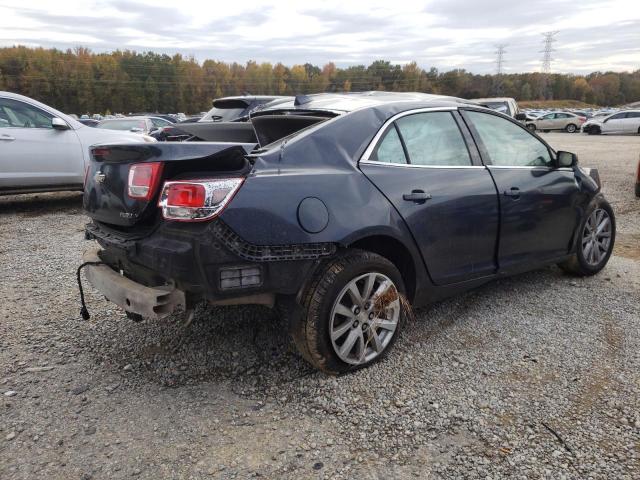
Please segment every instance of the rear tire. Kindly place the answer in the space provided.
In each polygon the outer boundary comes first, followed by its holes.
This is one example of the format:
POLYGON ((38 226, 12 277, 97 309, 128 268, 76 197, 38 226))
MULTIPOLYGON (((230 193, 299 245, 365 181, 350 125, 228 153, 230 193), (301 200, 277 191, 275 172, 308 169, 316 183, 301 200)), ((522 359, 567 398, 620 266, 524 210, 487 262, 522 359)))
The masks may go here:
POLYGON ((593 126, 589 128, 588 133, 590 135, 597 135, 601 134, 601 130, 600 127, 596 126, 593 126))
POLYGON ((577 130, 577 126, 573 124, 568 124, 565 128, 565 130, 569 133, 575 133, 577 130))
POLYGON ((612 253, 615 241, 615 218, 612 208, 606 200, 600 199, 588 208, 577 230, 576 250, 570 258, 558 265, 564 272, 580 276, 589 276, 597 274, 605 267, 612 253))
POLYGON ((534 132, 536 131, 536 126, 533 124, 530 124, 526 125, 526 128, 531 131, 534 132))
POLYGON ((319 370, 332 374, 340 374, 371 365, 384 357, 392 347, 400 333, 406 315, 401 297, 405 292, 404 282, 398 269, 384 257, 370 252, 359 250, 347 250, 341 255, 327 262, 320 267, 305 290, 297 308, 285 308, 291 335, 298 350, 305 360, 319 370))

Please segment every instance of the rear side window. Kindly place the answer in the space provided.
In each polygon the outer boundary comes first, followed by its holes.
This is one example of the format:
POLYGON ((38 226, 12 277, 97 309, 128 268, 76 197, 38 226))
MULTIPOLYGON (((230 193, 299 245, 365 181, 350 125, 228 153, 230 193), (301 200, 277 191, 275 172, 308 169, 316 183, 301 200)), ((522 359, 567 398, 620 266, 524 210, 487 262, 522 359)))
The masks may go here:
POLYGON ((628 112, 627 114, 627 118, 640 118, 640 112, 628 112))
POLYGON ((547 146, 523 128, 504 118, 481 112, 470 111, 466 112, 479 134, 480 138, 486 149, 493 165, 502 166, 552 166, 552 159, 547 146))
POLYGON ((400 138, 394 125, 392 125, 386 132, 376 148, 371 160, 387 163, 402 164, 406 164, 407 162, 400 138))
POLYGON ((427 112, 409 115, 401 118, 396 122, 401 136, 405 144, 410 163, 414 165, 435 166, 471 166, 471 159, 467 147, 456 122, 450 112, 427 112))

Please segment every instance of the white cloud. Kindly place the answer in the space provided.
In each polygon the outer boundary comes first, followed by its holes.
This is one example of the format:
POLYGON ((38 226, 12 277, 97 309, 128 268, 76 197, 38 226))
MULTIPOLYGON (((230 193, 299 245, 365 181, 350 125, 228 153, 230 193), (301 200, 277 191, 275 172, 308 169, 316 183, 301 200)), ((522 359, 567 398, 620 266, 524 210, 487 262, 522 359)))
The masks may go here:
POLYGON ((287 0, 246 0, 239 2, 132 0, 70 0, 53 4, 46 0, 0 0, 0 45, 21 44, 65 48, 82 45, 97 51, 107 51, 119 48, 190 54, 201 60, 207 58, 243 62, 250 59, 291 64, 311 62, 320 65, 333 60, 341 65, 367 63, 381 58, 403 63, 416 60, 424 69, 435 65, 438 69, 462 68, 481 73, 493 71, 496 43, 508 43, 504 69, 511 72, 536 70, 540 66, 541 32, 558 29, 554 71, 586 72, 595 69, 640 69, 640 10, 636 0, 541 0, 525 3, 508 0, 447 0, 407 1, 369 0, 365 3, 328 0, 315 3, 287 0))

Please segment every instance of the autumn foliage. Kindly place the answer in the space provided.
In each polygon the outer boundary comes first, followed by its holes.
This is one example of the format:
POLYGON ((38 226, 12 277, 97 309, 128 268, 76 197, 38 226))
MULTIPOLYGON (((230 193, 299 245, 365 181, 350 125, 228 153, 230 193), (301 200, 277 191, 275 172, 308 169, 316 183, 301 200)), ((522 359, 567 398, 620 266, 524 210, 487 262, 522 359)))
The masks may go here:
POLYGON ((194 113, 209 109, 213 98, 244 93, 290 95, 315 92, 380 90, 428 92, 469 98, 499 95, 513 97, 522 101, 557 99, 569 99, 599 105, 617 105, 640 100, 640 70, 631 73, 597 72, 584 76, 553 74, 547 77, 538 72, 502 75, 499 79, 492 75, 479 75, 458 69, 442 72, 434 68, 426 70, 413 63, 398 65, 379 59, 368 66, 358 65, 340 68, 330 62, 321 68, 310 64, 287 66, 280 64, 248 62, 244 64, 206 60, 202 62, 178 54, 172 56, 150 52, 118 51, 107 53, 94 53, 85 48, 64 51, 53 49, 18 47, 0 48, 0 89, 27 95, 69 113, 158 111, 194 113))

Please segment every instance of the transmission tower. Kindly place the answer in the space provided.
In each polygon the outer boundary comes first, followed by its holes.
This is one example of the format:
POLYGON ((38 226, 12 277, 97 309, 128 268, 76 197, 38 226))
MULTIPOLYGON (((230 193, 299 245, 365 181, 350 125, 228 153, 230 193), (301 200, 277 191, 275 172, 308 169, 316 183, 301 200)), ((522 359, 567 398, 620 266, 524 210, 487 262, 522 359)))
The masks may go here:
POLYGON ((496 61, 496 75, 501 76, 503 72, 504 58, 504 56, 506 52, 506 48, 507 44, 500 44, 496 46, 497 50, 495 52, 497 56, 496 61))
POLYGON ((551 62, 553 61, 552 54, 555 50, 553 47, 553 43, 556 41, 555 37, 560 31, 551 31, 543 33, 544 40, 543 41, 544 49, 540 52, 543 53, 542 66, 542 72, 548 74, 551 72, 551 62))
POLYGON ((502 95, 503 86, 502 77, 503 70, 504 64, 504 56, 506 52, 506 44, 500 44, 496 46, 496 75, 494 79, 493 91, 494 95, 498 96, 502 95))

